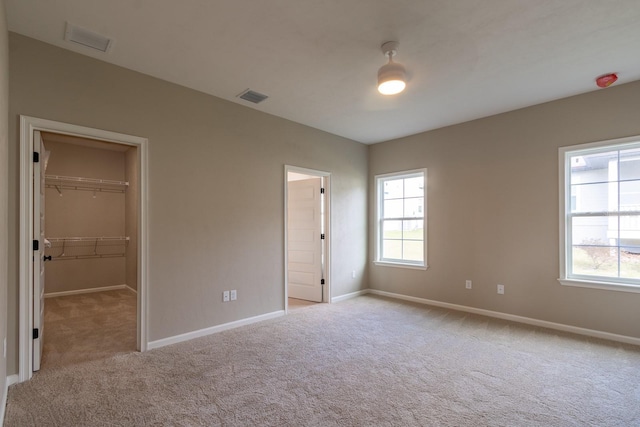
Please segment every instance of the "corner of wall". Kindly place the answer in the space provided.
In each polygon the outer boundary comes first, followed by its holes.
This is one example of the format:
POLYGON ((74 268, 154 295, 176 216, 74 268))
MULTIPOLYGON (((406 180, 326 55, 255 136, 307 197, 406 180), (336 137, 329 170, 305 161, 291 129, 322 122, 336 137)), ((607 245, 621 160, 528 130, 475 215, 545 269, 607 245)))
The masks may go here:
POLYGON ((0 177, 0 394, 0 425, 3 424, 8 385, 7 380, 7 359, 6 355, 7 319, 7 302, 8 262, 7 258, 8 254, 7 246, 8 234, 8 145, 8 108, 9 101, 8 96, 8 30, 6 21, 4 0, 0 0, 0 133, 0 170, 3 176, 0 177))

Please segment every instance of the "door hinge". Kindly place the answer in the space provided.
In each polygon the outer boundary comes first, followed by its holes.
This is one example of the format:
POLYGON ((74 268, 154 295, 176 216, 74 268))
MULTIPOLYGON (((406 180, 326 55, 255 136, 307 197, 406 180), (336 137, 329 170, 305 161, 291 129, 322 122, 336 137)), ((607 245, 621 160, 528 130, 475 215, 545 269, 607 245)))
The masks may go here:
POLYGON ((35 251, 39 250, 39 240, 33 240, 33 250, 35 251))
POLYGON ((321 234, 321 240, 324 240, 325 238, 325 234, 323 234, 325 233, 321 234))
POLYGON ((321 285, 324 285, 325 283, 325 279, 321 279, 321 285))
POLYGON ((39 153, 37 152, 33 152, 33 161, 34 163, 38 163, 39 161, 39 153))
POLYGON ((33 331, 33 339, 38 339, 39 337, 39 330, 38 328, 34 328, 33 331))
POLYGON ((321 194, 324 194, 325 193, 325 189, 323 188, 321 188, 320 191, 321 194))

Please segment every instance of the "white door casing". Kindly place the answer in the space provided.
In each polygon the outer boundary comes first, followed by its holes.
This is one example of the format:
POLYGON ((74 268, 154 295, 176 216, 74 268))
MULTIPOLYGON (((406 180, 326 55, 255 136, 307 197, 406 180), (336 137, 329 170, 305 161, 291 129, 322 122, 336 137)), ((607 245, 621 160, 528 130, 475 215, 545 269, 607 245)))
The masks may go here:
POLYGON ((18 382, 28 381, 32 376, 34 369, 34 342, 33 337, 35 300, 39 298, 34 287, 35 259, 32 241, 38 239, 34 229, 34 172, 33 153, 37 146, 35 139, 36 131, 50 132, 136 147, 138 151, 139 182, 138 187, 138 265, 137 280, 138 284, 137 319, 137 347, 139 351, 146 351, 148 347, 147 291, 148 269, 148 139, 141 137, 27 116, 20 116, 20 174, 19 193, 20 197, 19 248, 19 290, 18 378, 18 382))
POLYGON ((323 298, 323 249, 321 237, 322 232, 321 197, 321 177, 288 182, 288 222, 287 226, 288 236, 287 248, 288 262, 287 270, 288 284, 288 297, 317 302, 322 302, 323 298))

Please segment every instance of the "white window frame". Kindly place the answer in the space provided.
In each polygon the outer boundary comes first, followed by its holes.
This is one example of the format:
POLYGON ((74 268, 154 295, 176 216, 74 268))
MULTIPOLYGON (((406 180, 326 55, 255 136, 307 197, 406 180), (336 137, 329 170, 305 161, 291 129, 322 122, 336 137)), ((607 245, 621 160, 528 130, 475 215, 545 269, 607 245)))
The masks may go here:
MULTIPOLYGON (((559 207, 560 219, 559 223, 560 261, 560 276, 559 281, 562 285, 610 290, 627 292, 640 293, 640 280, 624 278, 616 278, 602 277, 573 274, 571 270, 572 260, 572 250, 570 221, 571 209, 571 169, 570 160, 571 156, 594 154, 598 152, 621 149, 640 148, 640 136, 635 136, 564 147, 559 147, 559 207)), ((580 216, 589 216, 584 214, 580 216)))
POLYGON ((375 265, 424 270, 428 269, 427 260, 427 232, 428 228, 427 223, 427 168, 410 170, 385 174, 375 175, 375 198, 376 202, 375 209, 375 242, 375 260, 373 261, 375 265), (422 219, 424 224, 423 239, 423 258, 422 262, 403 260, 391 260, 382 258, 382 223, 381 212, 383 212, 383 202, 384 198, 382 197, 383 183, 388 180, 414 177, 419 175, 423 176, 424 181, 423 198, 424 196, 423 215, 422 219))

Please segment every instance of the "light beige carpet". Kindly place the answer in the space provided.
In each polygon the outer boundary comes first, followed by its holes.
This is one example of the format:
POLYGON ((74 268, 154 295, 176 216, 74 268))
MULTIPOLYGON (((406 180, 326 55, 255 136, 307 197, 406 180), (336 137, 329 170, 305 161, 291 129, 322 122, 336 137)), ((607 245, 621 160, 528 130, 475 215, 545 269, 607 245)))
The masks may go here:
POLYGON ((5 425, 9 426, 354 426, 640 426, 640 349, 636 347, 566 334, 448 310, 427 307, 369 296, 365 296, 335 304, 318 304, 283 317, 148 352, 127 354, 47 371, 28 382, 10 387, 5 425))
POLYGON ((42 366, 42 371, 89 361, 111 357, 120 353, 128 353, 136 350, 136 335, 137 321, 136 316, 137 298, 135 293, 125 289, 50 298, 45 299, 45 327, 42 366))

